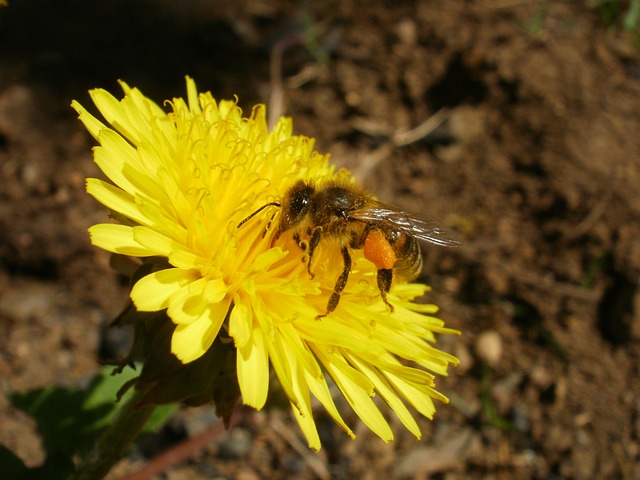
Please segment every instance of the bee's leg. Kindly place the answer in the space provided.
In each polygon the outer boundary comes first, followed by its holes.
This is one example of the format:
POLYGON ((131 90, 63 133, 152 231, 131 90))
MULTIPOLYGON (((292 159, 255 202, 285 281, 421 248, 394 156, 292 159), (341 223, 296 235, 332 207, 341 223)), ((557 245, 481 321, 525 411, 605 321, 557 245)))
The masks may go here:
POLYGON ((365 241, 367 237, 373 228, 370 224, 366 224, 366 225, 361 235, 355 237, 351 239, 350 245, 353 249, 357 250, 363 248, 365 241))
POLYGON ((377 276, 377 281, 378 287, 380 291, 382 299, 389 308, 392 313, 394 312, 394 307, 388 302, 387 298, 387 294, 390 290, 392 282, 393 277, 393 273, 392 269, 378 269, 377 276))
POLYGON ((342 249, 342 253, 344 262, 344 267, 342 272, 336 282, 334 287, 334 291, 330 297, 325 314, 316 316, 316 321, 328 315, 335 310, 339 303, 340 299, 340 295, 347 283, 350 273, 352 261, 347 247, 345 245, 342 249))
POLYGON ((311 265, 314 252, 321 239, 321 235, 322 231, 321 227, 317 227, 313 229, 309 242, 308 251, 308 262, 307 264, 309 276, 313 279, 315 275, 311 270, 311 265))

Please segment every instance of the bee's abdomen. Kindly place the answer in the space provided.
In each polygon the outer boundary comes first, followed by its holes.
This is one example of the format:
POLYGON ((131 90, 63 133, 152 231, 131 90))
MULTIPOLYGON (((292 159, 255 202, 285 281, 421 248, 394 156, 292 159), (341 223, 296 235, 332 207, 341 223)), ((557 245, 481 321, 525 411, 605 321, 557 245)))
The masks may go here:
POLYGON ((394 270, 400 275, 409 279, 413 279, 419 275, 422 269, 422 262, 423 262, 421 250, 418 241, 414 238, 405 234, 400 233, 393 236, 395 240, 390 242, 396 254, 397 260, 394 266, 394 270))

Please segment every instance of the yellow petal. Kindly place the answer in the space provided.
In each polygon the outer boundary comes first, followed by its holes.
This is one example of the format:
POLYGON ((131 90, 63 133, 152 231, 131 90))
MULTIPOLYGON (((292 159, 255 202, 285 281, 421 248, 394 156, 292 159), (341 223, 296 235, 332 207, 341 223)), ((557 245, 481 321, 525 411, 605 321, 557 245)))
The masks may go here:
POLYGON ((368 379, 348 365, 337 353, 329 356, 316 349, 316 355, 320 357, 325 367, 338 386, 348 402, 356 413, 369 428, 377 435, 386 442, 393 440, 394 436, 389 425, 373 401, 370 395, 373 395, 373 386, 368 379), (368 388, 362 388, 367 384, 372 385, 368 388))
POLYGON ((309 448, 313 449, 315 451, 319 451, 321 447, 321 443, 316 425, 310 405, 310 402, 298 401, 297 404, 292 404, 294 416, 307 440, 309 448))
POLYGON ((202 293, 206 285, 207 279, 202 277, 186 284, 174 292, 168 300, 167 314, 175 324, 189 324, 198 320, 207 306, 202 293))
POLYGON ((132 227, 115 224, 98 224, 89 228, 89 232, 92 244, 111 252, 138 257, 152 256, 155 253, 137 242, 134 237, 132 227))
POLYGON ((431 304, 421 304, 407 303, 406 307, 413 311, 420 313, 429 314, 434 314, 438 312, 439 308, 438 306, 431 304))
POLYGON ((292 403, 294 415, 307 439, 309 447, 315 450, 319 450, 321 445, 320 439, 314 419, 311 404, 311 400, 304 370, 298 361, 298 357, 292 349, 292 345, 286 342, 282 342, 278 347, 283 359, 286 359, 290 374, 292 390, 290 399, 296 401, 292 403))
POLYGON ((137 188, 132 185, 130 180, 124 174, 125 170, 138 171, 141 167, 136 150, 117 133, 110 129, 105 129, 99 131, 98 140, 102 145, 94 148, 94 160, 107 177, 124 190, 132 194, 136 194, 137 188))
POLYGON ((144 224, 150 223, 148 218, 144 216, 136 204, 133 196, 119 188, 112 185, 101 180, 93 178, 88 178, 86 182, 86 191, 101 203, 111 209, 129 218, 137 223, 144 224))
POLYGON ((294 406, 298 404, 299 400, 295 393, 293 385, 292 372, 293 367, 288 360, 286 353, 286 344, 282 340, 281 336, 277 335, 265 337, 267 344, 270 360, 277 377, 283 390, 294 406))
POLYGON ((223 279, 210 279, 207 283, 203 292, 203 296, 208 303, 217 303, 221 301, 226 295, 229 289, 228 285, 224 281, 223 279))
MULTIPOLYGON (((356 351, 366 351, 374 356, 376 354, 381 355, 386 351, 378 344, 370 341, 370 332, 359 328, 347 319, 343 320, 337 315, 330 316, 323 318, 320 322, 314 319, 317 312, 313 315, 302 319, 298 322, 297 327, 300 335, 304 338, 321 345, 330 345, 356 351), (335 332, 340 332, 339 336, 335 332)), ((324 311, 326 304, 324 300, 319 311, 324 311)))
POLYGON ((355 434, 346 424, 339 413, 333 399, 323 372, 317 362, 316 358, 300 339, 295 337, 295 332, 293 326, 289 325, 282 325, 281 330, 291 334, 285 335, 288 344, 304 372, 304 383, 325 408, 327 412, 334 420, 351 438, 355 438, 355 434))
POLYGON ((246 343, 244 347, 238 348, 237 363, 237 367, 238 381, 242 395, 243 403, 257 409, 261 409, 264 405, 267 399, 269 379, 269 360, 263 332, 258 328, 254 328, 251 333, 251 341, 246 343))
POLYGON ((154 229, 143 226, 133 227, 134 237, 139 244, 145 246, 150 251, 154 252, 155 255, 164 256, 168 257, 170 253, 177 249, 181 249, 185 247, 181 244, 154 229))
POLYGON ((130 87, 127 83, 119 79, 118 82, 125 93, 127 99, 131 101, 131 104, 127 112, 132 119, 136 112, 143 112, 147 115, 135 119, 139 122, 148 122, 150 118, 157 117, 161 118, 166 116, 166 113, 157 104, 147 97, 143 95, 139 89, 130 87))
POLYGON ((435 407, 432 398, 448 403, 448 399, 443 395, 431 388, 426 386, 419 388, 414 384, 406 381, 401 377, 387 373, 386 377, 396 390, 402 394, 403 396, 419 413, 427 418, 432 419, 435 412, 435 407))
POLYGON ((310 409, 306 408, 302 410, 292 403, 292 408, 294 416, 307 440, 309 448, 313 449, 315 451, 319 451, 321 447, 321 444, 314 418, 310 409))
POLYGON ((72 100, 71 106, 78 112, 80 121, 84 124, 90 134, 97 140, 100 132, 104 129, 107 129, 107 127, 95 117, 88 112, 78 101, 72 100))
POLYGON ((253 314, 246 299, 235 296, 234 299, 234 307, 230 314, 229 327, 229 335, 232 337, 237 348, 245 348, 251 337, 251 333, 253 329, 253 314))
POLYGON ((180 268, 187 269, 198 268, 209 263, 211 260, 205 257, 196 254, 184 248, 179 248, 179 244, 177 244, 178 249, 171 251, 168 255, 169 262, 173 265, 180 268))
POLYGON ((188 324, 178 325, 172 337, 171 346, 171 350, 181 362, 186 364, 195 360, 203 355, 211 346, 219 332, 221 326, 228 312, 230 304, 230 299, 226 299, 217 304, 211 305, 203 311, 201 315, 192 322, 188 324))
POLYGON ((257 256, 255 260, 252 264, 252 269, 258 271, 264 271, 283 258, 288 254, 286 252, 279 248, 272 248, 257 256))
POLYGON ((123 102, 118 101, 116 98, 104 89, 94 89, 89 92, 92 99, 109 124, 116 128, 120 132, 134 145, 140 144, 141 138, 136 127, 130 122, 125 113, 123 107, 123 102))
POLYGON ((190 76, 186 76, 188 104, 189 108, 193 114, 198 114, 202 112, 198 99, 198 95, 196 85, 194 81, 190 76))
POLYGON ((349 361, 372 381, 375 387, 376 391, 380 395, 396 414, 402 423, 417 439, 421 439, 421 431, 415 420, 394 389, 371 363, 362 361, 355 355, 348 355, 349 361))
POLYGON ((141 278, 133 287, 130 295, 136 307, 140 311, 158 311, 168 308, 169 304, 169 298, 186 285, 190 284, 198 279, 199 275, 194 271, 187 271, 180 269, 170 268, 152 273, 141 278))

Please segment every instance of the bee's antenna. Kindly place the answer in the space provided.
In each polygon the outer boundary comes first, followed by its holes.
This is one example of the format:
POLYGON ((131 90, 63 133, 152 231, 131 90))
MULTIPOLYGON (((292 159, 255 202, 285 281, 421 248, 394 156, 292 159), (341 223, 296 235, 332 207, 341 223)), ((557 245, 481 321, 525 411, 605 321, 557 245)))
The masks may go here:
POLYGON ((271 206, 281 207, 281 204, 278 202, 271 202, 262 206, 252 213, 247 217, 240 222, 237 226, 237 228, 239 228, 248 221, 263 210, 268 207, 271 206))

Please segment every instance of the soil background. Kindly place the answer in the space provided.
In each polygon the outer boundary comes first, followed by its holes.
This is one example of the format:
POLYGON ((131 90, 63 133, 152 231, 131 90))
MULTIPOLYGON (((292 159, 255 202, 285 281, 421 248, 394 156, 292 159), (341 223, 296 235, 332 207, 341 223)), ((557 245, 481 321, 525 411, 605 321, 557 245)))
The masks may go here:
MULTIPOLYGON (((159 102, 185 94, 184 74, 194 77, 200 90, 224 99, 236 95, 247 113, 256 102, 294 118, 294 132, 317 138, 317 150, 332 153, 335 163, 350 168, 381 200, 443 220, 461 233, 465 245, 455 249, 426 246, 423 279, 433 287, 426 301, 438 304, 448 325, 463 331, 460 337, 440 337, 440 346, 463 360, 438 386, 452 401, 439 407, 435 421, 420 420, 424 439, 417 441, 391 418, 396 440, 386 445, 347 414, 359 437, 353 441, 319 414, 324 449, 318 454, 308 451, 289 410, 276 408, 254 414, 242 411, 233 429, 214 438, 182 464, 173 466, 154 478, 183 479, 406 478, 461 479, 640 479, 640 65, 636 37, 621 30, 614 10, 625 2, 562 1, 326 1, 142 1, 16 0, 0 11, 0 442, 33 466, 44 459, 33 420, 9 406, 6 394, 49 385, 77 386, 97 370, 99 360, 125 350, 130 332, 107 331, 106 325, 123 308, 128 285, 108 268, 108 254, 90 246, 86 228, 107 218, 107 211, 84 192, 84 178, 100 175, 90 156, 93 143, 69 106, 72 98, 89 107, 88 88, 103 87, 120 97, 119 78, 159 102)), ((182 410, 164 429, 115 468, 109 478, 121 478, 153 460, 157 452, 219 424, 210 407, 182 410)))

